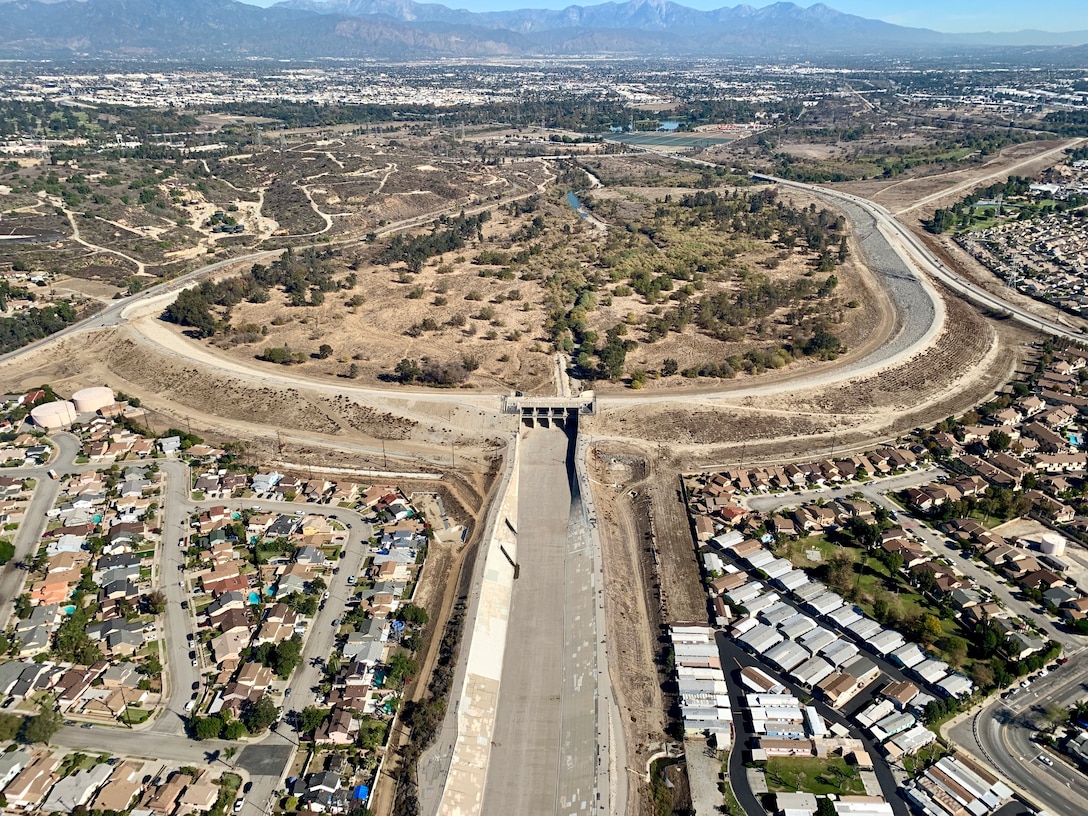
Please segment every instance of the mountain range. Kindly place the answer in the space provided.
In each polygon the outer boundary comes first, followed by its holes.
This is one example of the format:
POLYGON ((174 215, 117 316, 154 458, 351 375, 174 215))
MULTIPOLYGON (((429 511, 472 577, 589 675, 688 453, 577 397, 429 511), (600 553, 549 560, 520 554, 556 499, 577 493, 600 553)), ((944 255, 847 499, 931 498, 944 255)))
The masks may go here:
POLYGON ((444 57, 612 56, 801 57, 828 55, 888 54, 985 47, 1070 46, 1088 43, 1088 32, 1055 33, 1026 31, 1009 34, 946 34, 926 29, 904 27, 839 12, 821 3, 804 8, 788 1, 757 9, 746 5, 701 11, 666 0, 631 0, 553 10, 539 9, 474 12, 410 0, 286 0, 266 9, 231 0, 0 0, 0 58, 194 58, 226 60, 251 57, 290 59, 329 58, 418 59, 444 57))

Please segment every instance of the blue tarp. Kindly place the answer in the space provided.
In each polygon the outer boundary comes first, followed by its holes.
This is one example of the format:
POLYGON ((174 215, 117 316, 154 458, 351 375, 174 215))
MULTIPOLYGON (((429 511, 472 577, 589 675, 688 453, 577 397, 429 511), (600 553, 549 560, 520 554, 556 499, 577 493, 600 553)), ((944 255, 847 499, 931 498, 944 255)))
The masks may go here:
POLYGON ((359 785, 354 788, 353 798, 357 800, 366 800, 369 795, 369 788, 365 785, 359 785))

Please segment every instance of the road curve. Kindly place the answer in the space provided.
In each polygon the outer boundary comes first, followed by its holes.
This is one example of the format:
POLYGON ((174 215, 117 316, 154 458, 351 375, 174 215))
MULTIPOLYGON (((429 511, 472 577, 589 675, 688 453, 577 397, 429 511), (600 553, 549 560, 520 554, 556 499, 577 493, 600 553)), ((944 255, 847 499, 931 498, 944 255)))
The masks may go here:
MULTIPOLYGON (((753 178, 799 189, 836 203, 853 223, 869 261, 897 308, 898 329, 893 339, 872 354, 838 368, 817 369, 776 383, 696 393, 678 390, 660 394, 628 392, 599 396, 598 405, 603 408, 682 401, 703 403, 786 392, 813 385, 823 386, 870 375, 906 362, 934 339, 944 324, 943 303, 925 275, 917 274, 918 269, 982 307, 1004 313, 1032 328, 1071 340, 1084 340, 1084 336, 997 297, 953 273, 884 207, 845 192, 754 173, 753 178)), ((307 377, 273 374, 263 368, 214 354, 196 342, 174 338, 166 349, 172 355, 190 358, 237 375, 243 373, 299 387, 328 389, 367 400, 398 398, 417 404, 462 404, 475 409, 498 410, 500 395, 509 391, 474 390, 466 393, 452 393, 422 388, 336 385, 307 377)), ((0 357, 0 363, 11 361, 75 333, 118 324, 156 307, 188 285, 231 266, 267 261, 285 250, 267 250, 217 262, 114 303, 93 316, 47 338, 0 357)), ((386 228, 383 233, 406 227, 421 219, 413 219, 386 228)))
POLYGON ((889 210, 869 200, 843 192, 822 187, 760 174, 753 174, 753 178, 803 190, 857 206, 869 213, 876 221, 892 246, 903 258, 947 287, 980 307, 1006 314, 1024 326, 1077 342, 1084 342, 1084 333, 1070 331, 1068 327, 1042 317, 983 289, 952 271, 925 246, 919 238, 897 220, 889 210))

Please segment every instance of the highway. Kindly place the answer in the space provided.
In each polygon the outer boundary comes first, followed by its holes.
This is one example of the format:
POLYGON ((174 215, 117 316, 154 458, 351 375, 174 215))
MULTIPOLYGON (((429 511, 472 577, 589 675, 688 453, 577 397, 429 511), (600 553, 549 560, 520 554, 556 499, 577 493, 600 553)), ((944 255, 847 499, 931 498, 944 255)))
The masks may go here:
POLYGON ((283 250, 266 250, 213 263, 174 279, 151 287, 139 293, 113 301, 92 316, 75 323, 60 331, 13 351, 0 355, 0 363, 17 359, 75 334, 117 325, 122 321, 123 312, 137 304, 169 294, 174 294, 205 277, 237 264, 250 264, 268 261, 282 254, 283 250))
POLYGON ((1075 342, 1084 342, 1084 333, 1072 331, 1067 327, 1042 317, 1017 305, 1012 304, 985 290, 952 271, 926 247, 914 233, 898 222, 890 211, 870 200, 832 189, 761 174, 752 174, 753 178, 803 190, 825 198, 856 205, 872 216, 892 247, 903 257, 953 291, 960 294, 979 307, 1008 315, 1026 326, 1075 342))
POLYGON ((1088 665, 1080 661, 1071 661, 1045 677, 1033 680, 1027 689, 1020 690, 1007 700, 996 699, 948 729, 948 737, 994 767, 1005 780, 1020 791, 1023 796, 1056 816, 1077 816, 1088 812, 1088 794, 1084 774, 1072 767, 1059 755, 1032 742, 1043 707, 1052 704, 1067 707, 1084 698, 1088 671, 1088 665), (1041 755, 1049 756, 1054 764, 1049 766, 1037 759, 1041 755))

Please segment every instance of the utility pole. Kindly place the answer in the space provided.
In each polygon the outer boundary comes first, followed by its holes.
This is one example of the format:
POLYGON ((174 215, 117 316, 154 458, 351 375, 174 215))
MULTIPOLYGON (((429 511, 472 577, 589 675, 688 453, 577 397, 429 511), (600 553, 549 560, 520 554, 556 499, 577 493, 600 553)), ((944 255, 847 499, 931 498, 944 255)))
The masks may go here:
POLYGON ((386 447, 384 439, 382 442, 383 460, 383 468, 388 471, 388 462, 386 452, 386 447))

